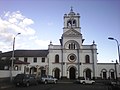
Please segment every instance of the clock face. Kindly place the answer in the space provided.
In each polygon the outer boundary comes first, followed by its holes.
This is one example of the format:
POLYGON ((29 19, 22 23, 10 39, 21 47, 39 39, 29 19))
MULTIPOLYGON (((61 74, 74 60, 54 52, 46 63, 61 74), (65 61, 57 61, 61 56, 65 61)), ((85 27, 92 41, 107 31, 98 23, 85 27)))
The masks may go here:
POLYGON ((71 62, 75 62, 76 60, 76 55, 74 54, 69 54, 68 56, 68 60, 71 62))

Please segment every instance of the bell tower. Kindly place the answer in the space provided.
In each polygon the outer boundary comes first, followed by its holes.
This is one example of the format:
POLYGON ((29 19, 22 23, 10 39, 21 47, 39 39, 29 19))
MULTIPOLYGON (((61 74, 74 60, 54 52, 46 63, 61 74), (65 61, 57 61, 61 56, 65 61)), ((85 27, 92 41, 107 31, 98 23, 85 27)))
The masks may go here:
POLYGON ((73 10, 73 9, 71 6, 70 12, 68 14, 64 14, 64 24, 62 38, 61 37, 60 42, 63 47, 63 48, 68 49, 71 47, 67 44, 73 43, 71 44, 76 44, 72 46, 74 46, 74 49, 80 49, 80 47, 81 47, 84 40, 85 39, 82 39, 81 29, 80 24, 80 17, 79 13, 76 14, 73 10))
POLYGON ((64 24, 63 33, 67 31, 72 28, 80 33, 80 28, 81 30, 80 24, 80 20, 79 22, 80 17, 79 13, 76 14, 73 10, 73 8, 71 6, 70 12, 68 14, 64 14, 64 24))
POLYGON ((80 55, 79 53, 83 46, 82 44, 84 40, 85 39, 82 39, 81 29, 80 24, 80 17, 79 13, 76 14, 73 10, 73 9, 71 6, 70 12, 68 14, 64 14, 64 24, 62 37, 61 37, 60 41, 62 49, 61 48, 62 55, 61 53, 62 59, 61 58, 62 63, 61 67, 62 73, 61 75, 64 77, 65 77, 67 76, 67 77, 72 79, 75 78, 80 77, 80 55), (74 63, 78 63, 76 67, 74 67, 74 63), (68 76, 66 75, 67 72, 70 75, 68 76), (72 68, 74 71, 73 73, 71 70, 72 68), (76 74, 77 72, 77 76, 76 74))

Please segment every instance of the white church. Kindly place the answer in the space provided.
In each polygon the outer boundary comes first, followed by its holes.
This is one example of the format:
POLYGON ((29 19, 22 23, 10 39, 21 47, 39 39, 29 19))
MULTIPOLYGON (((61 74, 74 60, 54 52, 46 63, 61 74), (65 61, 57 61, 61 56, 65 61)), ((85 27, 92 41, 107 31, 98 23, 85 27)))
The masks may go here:
MULTIPOLYGON (((15 55, 14 70, 16 71, 20 71, 23 73, 27 73, 39 75, 51 75, 59 79, 75 79, 79 78, 84 79, 90 78, 88 79, 116 79, 120 78, 120 74, 119 65, 118 63, 97 63, 97 46, 94 41, 90 44, 92 45, 83 45, 84 41, 83 37, 82 36, 80 22, 80 15, 79 13, 75 13, 72 8, 68 14, 64 14, 63 20, 64 19, 63 33, 60 40, 60 45, 53 45, 51 41, 49 45, 48 44, 48 49, 44 50, 15 50, 14 57, 15 55)), ((12 51, 8 52, 5 52, 0 54, 1 56, 1 60, 3 60, 10 59, 12 55, 12 51)), ((9 67, 5 66, 4 69, 9 69, 9 67)))

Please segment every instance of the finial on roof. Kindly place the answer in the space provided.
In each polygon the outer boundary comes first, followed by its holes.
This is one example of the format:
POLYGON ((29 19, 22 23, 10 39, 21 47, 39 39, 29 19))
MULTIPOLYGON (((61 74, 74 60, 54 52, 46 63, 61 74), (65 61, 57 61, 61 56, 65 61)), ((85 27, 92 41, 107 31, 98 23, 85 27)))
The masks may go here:
POLYGON ((50 41, 50 45, 53 45, 52 42, 53 41, 50 41))
POLYGON ((116 59, 116 64, 118 64, 118 61, 116 59))
POLYGON ((95 41, 93 39, 93 44, 95 44, 95 41))
POLYGON ((52 44, 52 41, 50 41, 50 44, 52 44))
POLYGON ((73 7, 71 5, 71 10, 69 11, 73 12, 73 7))
POLYGON ((73 7, 71 6, 70 12, 71 13, 67 14, 72 16, 76 14, 73 12, 73 7))

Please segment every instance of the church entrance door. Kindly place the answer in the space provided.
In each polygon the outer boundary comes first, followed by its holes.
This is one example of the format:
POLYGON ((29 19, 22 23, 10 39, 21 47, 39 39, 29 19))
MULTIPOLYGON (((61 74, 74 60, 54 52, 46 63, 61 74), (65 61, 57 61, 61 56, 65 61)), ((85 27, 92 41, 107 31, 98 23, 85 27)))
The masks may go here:
POLYGON ((86 79, 91 79, 91 71, 92 70, 88 69, 86 71, 86 79))
POLYGON ((55 76, 54 74, 55 78, 59 79, 60 71, 57 67, 55 70, 55 76))
POLYGON ((76 73, 75 75, 76 71, 74 67, 71 67, 69 70, 69 78, 71 79, 75 79, 76 75, 76 73))

